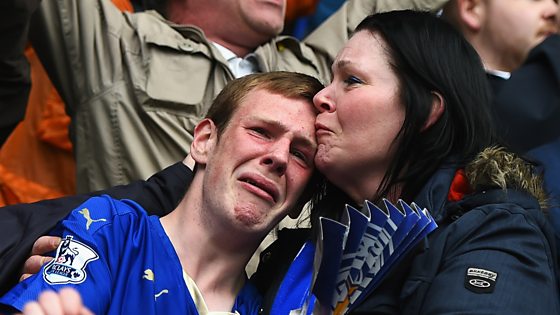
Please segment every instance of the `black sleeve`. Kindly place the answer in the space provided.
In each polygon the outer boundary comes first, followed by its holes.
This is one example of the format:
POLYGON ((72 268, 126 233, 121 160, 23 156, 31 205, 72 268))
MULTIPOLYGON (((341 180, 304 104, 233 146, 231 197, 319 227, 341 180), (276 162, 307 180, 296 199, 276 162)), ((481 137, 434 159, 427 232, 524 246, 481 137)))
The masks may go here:
POLYGON ((29 65, 24 54, 24 50, 28 40, 28 35, 29 23, 32 12, 37 8, 39 0, 6 0, 0 2, 0 36, 2 43, 0 46, 0 145, 4 142, 14 128, 24 117, 30 89, 30 74, 29 65))
POLYGON ((19 204, 0 208, 0 296, 17 283, 23 263, 28 257, 35 240, 49 231, 72 210, 90 197, 96 195, 107 194, 117 199, 133 199, 141 205, 151 214, 164 215, 173 210, 184 195, 192 179, 192 172, 183 163, 179 162, 155 174, 146 181, 137 181, 128 185, 118 186, 105 190, 83 195, 77 195, 42 201, 30 204, 19 204))

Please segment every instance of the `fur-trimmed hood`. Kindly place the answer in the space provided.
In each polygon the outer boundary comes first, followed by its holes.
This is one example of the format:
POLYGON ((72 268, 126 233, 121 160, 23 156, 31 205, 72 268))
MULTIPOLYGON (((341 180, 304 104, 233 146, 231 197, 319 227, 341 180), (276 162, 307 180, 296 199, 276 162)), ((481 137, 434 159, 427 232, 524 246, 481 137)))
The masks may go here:
POLYGON ((471 187, 475 191, 482 191, 492 187, 498 187, 502 189, 515 189, 526 192, 535 197, 538 201, 542 209, 547 209, 547 195, 545 192, 542 176, 536 172, 534 165, 501 147, 489 147, 484 150, 473 160, 465 167, 465 173, 471 187))

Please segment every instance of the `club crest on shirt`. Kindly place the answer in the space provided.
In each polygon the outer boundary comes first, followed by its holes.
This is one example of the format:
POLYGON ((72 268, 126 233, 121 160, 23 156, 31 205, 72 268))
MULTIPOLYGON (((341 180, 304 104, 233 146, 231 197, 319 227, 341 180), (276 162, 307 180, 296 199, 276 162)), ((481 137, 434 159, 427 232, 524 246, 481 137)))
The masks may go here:
POLYGON ((87 274, 85 268, 88 263, 99 258, 98 254, 90 247, 78 241, 73 240, 73 236, 67 235, 62 241, 57 250, 55 258, 46 265, 43 271, 43 277, 46 282, 50 284, 66 284, 70 283, 77 284, 84 282, 87 277, 87 274))

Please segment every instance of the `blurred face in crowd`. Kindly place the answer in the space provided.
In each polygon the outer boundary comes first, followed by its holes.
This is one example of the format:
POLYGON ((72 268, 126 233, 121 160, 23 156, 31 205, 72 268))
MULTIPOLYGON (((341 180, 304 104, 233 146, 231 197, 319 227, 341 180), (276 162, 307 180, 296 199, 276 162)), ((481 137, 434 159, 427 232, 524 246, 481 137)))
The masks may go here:
MULTIPOLYGON (((301 98, 290 98, 261 89, 257 89, 249 92, 218 139, 215 132, 207 140, 208 156, 196 162, 205 164, 204 191, 205 208, 213 217, 223 221, 220 226, 234 227, 242 231, 251 231, 265 235, 283 218, 292 210, 305 188, 314 170, 314 158, 317 147, 315 136, 315 122, 316 112, 309 100, 301 98)), ((202 124, 202 130, 207 130, 212 125, 207 118, 202 124)))
POLYGON ((233 51, 237 56, 242 57, 253 50, 258 46, 268 41, 283 30, 286 7, 286 0, 168 0, 170 5, 168 9, 168 19, 176 23, 196 25, 203 30, 208 39, 221 45, 233 51))
POLYGON ((365 31, 358 31, 339 53, 332 67, 333 73, 332 82, 315 96, 314 101, 315 106, 320 112, 316 120, 318 148, 315 160, 316 166, 329 180, 349 194, 357 203, 370 197, 372 191, 376 191, 395 153, 395 140, 404 122, 405 110, 398 96, 399 88, 399 80, 390 65, 390 61, 384 40, 378 35, 365 31))
POLYGON ((282 30, 284 26, 284 19, 286 8, 286 0, 219 0, 222 2, 227 2, 227 6, 229 6, 229 14, 237 15, 242 22, 253 32, 258 33, 265 38, 269 39, 279 34, 282 30))
MULTIPOLYGON (((492 50, 495 60, 493 60, 494 70, 512 71, 519 67, 527 57, 530 50, 540 43, 549 35, 557 31, 557 23, 558 5, 557 0, 480 0, 478 5, 480 20, 480 38, 486 47, 492 50)), ((489 60, 485 60, 486 65, 489 60)))

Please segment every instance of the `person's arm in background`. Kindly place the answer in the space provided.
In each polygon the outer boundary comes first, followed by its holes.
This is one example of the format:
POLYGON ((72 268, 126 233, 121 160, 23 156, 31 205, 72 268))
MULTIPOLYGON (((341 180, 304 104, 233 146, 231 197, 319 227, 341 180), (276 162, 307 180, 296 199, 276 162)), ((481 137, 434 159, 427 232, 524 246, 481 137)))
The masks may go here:
POLYGON ((30 76, 29 65, 25 56, 24 52, 27 42, 27 37, 31 13, 35 10, 39 3, 38 1, 2 1, 0 4, 0 37, 2 40, 0 47, 0 147, 18 123, 23 119, 25 112, 30 89, 30 76))
POLYGON ((94 89, 102 89, 106 86, 92 86, 92 84, 101 84, 99 77, 106 76, 110 79, 114 80, 116 69, 122 70, 120 64, 112 64, 109 56, 120 56, 120 47, 116 47, 119 42, 117 36, 110 36, 121 32, 120 25, 125 22, 121 11, 114 6, 110 1, 87 1, 83 3, 79 1, 25 0, 17 0, 28 2, 35 9, 29 23, 29 39, 49 76, 64 102, 68 114, 72 119, 77 110, 76 106, 83 104, 84 99, 94 96, 94 89), (99 43, 100 47, 93 47, 95 41, 99 43), (102 16, 99 11, 107 16, 102 16))
POLYGON ((49 231, 73 209, 90 197, 96 195, 107 194, 117 199, 133 199, 151 214, 158 215, 164 215, 173 210, 183 196, 192 178, 192 173, 184 162, 179 162, 155 174, 146 181, 136 181, 128 185, 118 186, 109 189, 88 194, 72 196, 38 202, 31 204, 23 204, 8 206, 0 209, 0 257, 0 295, 2 295, 9 289, 16 284, 19 279, 21 269, 29 256, 35 240, 49 231))

